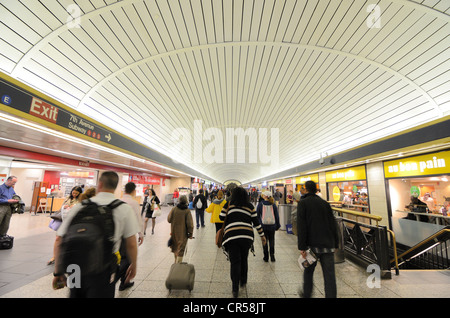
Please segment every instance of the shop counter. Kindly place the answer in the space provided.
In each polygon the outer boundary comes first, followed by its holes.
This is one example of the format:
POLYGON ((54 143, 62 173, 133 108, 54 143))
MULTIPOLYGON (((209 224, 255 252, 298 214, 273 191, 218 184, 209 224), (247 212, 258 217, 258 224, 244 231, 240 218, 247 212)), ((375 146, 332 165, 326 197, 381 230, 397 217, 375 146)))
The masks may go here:
POLYGON ((47 210, 51 212, 56 212, 61 210, 63 203, 65 200, 65 198, 58 198, 50 197, 52 198, 47 198, 47 210))

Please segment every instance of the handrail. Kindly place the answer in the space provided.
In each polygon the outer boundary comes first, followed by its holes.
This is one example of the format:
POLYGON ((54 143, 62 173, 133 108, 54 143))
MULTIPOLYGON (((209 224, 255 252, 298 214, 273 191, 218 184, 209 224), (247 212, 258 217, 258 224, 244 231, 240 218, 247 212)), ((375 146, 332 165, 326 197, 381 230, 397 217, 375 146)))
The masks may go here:
POLYGON ((378 222, 382 220, 382 217, 377 215, 369 214, 370 213, 361 212, 345 209, 340 208, 332 207, 332 209, 339 213, 344 213, 362 217, 368 218, 373 220, 376 221, 376 226, 378 226, 378 222))
POLYGON ((428 212, 430 213, 424 212, 417 212, 406 210, 397 210, 394 212, 409 213, 410 213, 418 215, 423 215, 433 217, 437 217, 446 219, 450 219, 450 216, 445 216, 441 214, 435 213, 428 212))
MULTIPOLYGON (((398 259, 401 259, 406 255, 412 251, 434 240, 439 236, 445 233, 446 231, 449 235, 450 233, 450 229, 444 228, 421 242, 417 244, 401 254, 402 255, 398 256, 398 259)), ((394 260, 389 261, 392 263, 394 260)))
MULTIPOLYGON (((388 229, 386 229, 391 235, 392 240, 393 244, 394 258, 395 264, 395 268, 396 274, 398 277, 399 273, 399 268, 397 252, 396 241, 395 234, 392 230, 388 229)), ((391 262, 392 264, 392 261, 391 262)))

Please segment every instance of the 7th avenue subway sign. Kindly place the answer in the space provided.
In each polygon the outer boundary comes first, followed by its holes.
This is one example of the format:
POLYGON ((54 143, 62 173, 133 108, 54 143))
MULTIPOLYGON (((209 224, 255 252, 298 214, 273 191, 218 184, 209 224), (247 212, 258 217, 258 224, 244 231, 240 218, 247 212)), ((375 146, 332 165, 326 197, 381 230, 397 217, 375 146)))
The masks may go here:
POLYGON ((193 175, 197 175, 200 178, 209 180, 208 177, 198 172, 183 164, 175 162, 170 158, 154 150, 100 124, 75 111, 70 111, 63 105, 42 94, 1 72, 0 73, 0 111, 12 114, 16 116, 40 123, 50 128, 62 131, 76 137, 83 136, 83 139, 117 148, 160 164, 165 164, 171 167, 193 175))
POLYGON ((87 119, 73 113, 26 91, 12 83, 0 78, 0 104, 7 106, 40 119, 47 122, 70 130, 74 136, 81 134, 88 137, 91 141, 98 140, 103 141, 109 144, 121 147, 117 142, 120 142, 118 135, 98 125, 87 119))

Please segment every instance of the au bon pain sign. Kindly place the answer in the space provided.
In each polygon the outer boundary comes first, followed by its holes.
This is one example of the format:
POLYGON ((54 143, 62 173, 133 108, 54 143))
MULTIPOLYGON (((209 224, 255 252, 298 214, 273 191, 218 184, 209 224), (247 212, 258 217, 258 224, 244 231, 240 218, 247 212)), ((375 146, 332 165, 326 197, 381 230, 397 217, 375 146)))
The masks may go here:
POLYGON ((385 178, 407 177, 432 175, 443 174, 450 174, 450 151, 441 152, 435 153, 388 161, 384 162, 384 168, 385 178))
POLYGON ((366 169, 365 165, 361 165, 363 166, 357 166, 349 168, 331 171, 326 172, 326 182, 334 182, 351 181, 366 180, 366 169))

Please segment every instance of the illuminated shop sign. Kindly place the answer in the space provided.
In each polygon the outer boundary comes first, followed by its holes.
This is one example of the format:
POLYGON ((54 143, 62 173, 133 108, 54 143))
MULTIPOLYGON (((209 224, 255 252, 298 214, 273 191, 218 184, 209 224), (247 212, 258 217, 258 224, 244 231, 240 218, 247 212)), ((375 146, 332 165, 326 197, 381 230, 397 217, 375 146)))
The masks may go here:
MULTIPOLYGON (((124 146, 131 143, 128 140, 122 137, 97 124, 92 121, 82 117, 77 114, 59 106, 49 101, 39 98, 30 92, 28 92, 12 83, 0 78, 0 110, 4 105, 6 111, 13 110, 28 114, 39 120, 43 120, 48 123, 50 123, 62 128, 69 129, 73 136, 83 135, 92 141, 99 140, 126 150, 128 148, 124 146)), ((54 125, 49 127, 55 129, 54 125)))
POLYGON ((296 178, 296 184, 305 184, 306 181, 314 181, 315 183, 319 183, 319 175, 317 174, 309 174, 311 175, 307 175, 301 176, 296 178))
POLYGON ((361 165, 363 166, 358 166, 349 168, 326 172, 326 182, 350 181, 363 180, 367 179, 366 178, 366 172, 365 165, 361 165))
POLYGON ((441 152, 435 153, 394 160, 384 162, 384 172, 386 178, 404 177, 415 176, 433 175, 438 174, 450 174, 450 151, 441 152))

